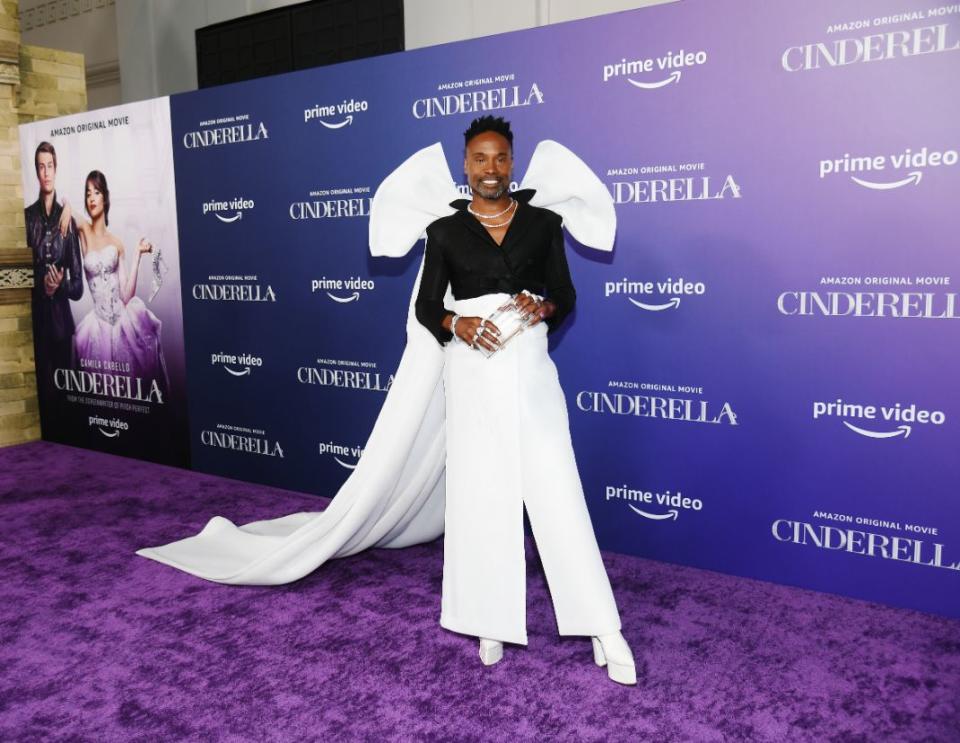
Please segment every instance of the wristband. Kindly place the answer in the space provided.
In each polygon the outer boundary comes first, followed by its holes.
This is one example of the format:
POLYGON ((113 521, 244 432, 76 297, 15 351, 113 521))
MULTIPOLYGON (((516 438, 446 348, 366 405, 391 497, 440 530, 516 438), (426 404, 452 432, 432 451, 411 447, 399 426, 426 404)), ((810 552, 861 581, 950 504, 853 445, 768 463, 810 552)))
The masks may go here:
POLYGON ((462 342, 457 335, 455 331, 456 322, 460 319, 460 315, 455 313, 452 318, 450 328, 451 334, 452 332, 454 342, 462 342))

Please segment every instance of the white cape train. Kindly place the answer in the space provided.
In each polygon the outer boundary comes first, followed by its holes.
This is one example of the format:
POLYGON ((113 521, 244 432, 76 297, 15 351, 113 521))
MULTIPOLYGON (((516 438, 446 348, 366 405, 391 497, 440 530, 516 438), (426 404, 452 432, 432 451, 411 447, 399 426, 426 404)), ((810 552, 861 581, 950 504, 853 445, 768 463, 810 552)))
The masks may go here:
MULTIPOLYGON (((445 410, 442 375, 445 351, 417 320, 413 309, 421 277, 418 273, 409 304, 406 328, 408 340, 393 382, 358 464, 324 512, 301 512, 239 526, 220 516, 213 517, 199 534, 163 546, 140 549, 135 553, 207 580, 227 584, 260 585, 286 584, 309 574, 329 559, 345 557, 373 547, 399 548, 433 540, 444 532, 445 410)), ((372 199, 369 227, 370 252, 376 256, 402 257, 414 246, 430 223, 455 211, 449 203, 461 197, 454 184, 440 143, 417 151, 384 180, 372 199)), ((616 223, 613 201, 602 181, 574 153, 558 143, 546 139, 537 145, 520 188, 537 190, 530 203, 559 213, 567 230, 581 244, 610 252, 613 247, 616 223)))

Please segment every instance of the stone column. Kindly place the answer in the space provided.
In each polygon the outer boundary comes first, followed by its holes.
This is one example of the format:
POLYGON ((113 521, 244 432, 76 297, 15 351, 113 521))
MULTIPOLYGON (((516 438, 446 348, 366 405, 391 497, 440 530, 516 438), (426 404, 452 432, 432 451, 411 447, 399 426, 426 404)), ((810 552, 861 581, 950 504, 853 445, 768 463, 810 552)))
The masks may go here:
POLYGON ((0 446, 39 438, 40 433, 37 406, 31 321, 30 293, 32 284, 30 255, 25 244, 18 132, 18 100, 20 84, 20 31, 17 0, 0 0, 0 446))
POLYGON ((25 240, 24 209, 18 129, 19 123, 87 110, 83 55, 21 45, 17 0, 0 0, 0 446, 35 440, 40 437, 31 318, 32 260, 25 240))

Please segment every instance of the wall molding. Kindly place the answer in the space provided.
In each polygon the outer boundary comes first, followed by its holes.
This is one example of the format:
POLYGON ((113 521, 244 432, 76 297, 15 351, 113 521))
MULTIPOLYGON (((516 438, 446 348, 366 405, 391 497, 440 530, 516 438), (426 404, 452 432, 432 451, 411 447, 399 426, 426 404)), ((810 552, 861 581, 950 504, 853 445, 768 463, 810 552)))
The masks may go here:
POLYGON ((23 247, 19 248, 0 248, 0 270, 12 268, 28 268, 32 267, 32 253, 29 247, 23 247))
POLYGON ((91 88, 97 88, 119 83, 121 79, 119 60, 111 60, 106 62, 90 65, 86 64, 86 82, 88 90, 91 88))
POLYGON ((48 0, 29 8, 21 7, 19 11, 19 17, 21 25, 21 32, 55 24, 67 20, 72 17, 115 5, 115 0, 48 0))
POLYGON ((33 286, 33 273, 32 269, 24 268, 0 268, 0 290, 11 289, 25 289, 30 290, 33 286))
POLYGON ((0 305, 21 304, 27 303, 32 301, 32 289, 20 288, 12 289, 0 289, 0 305))

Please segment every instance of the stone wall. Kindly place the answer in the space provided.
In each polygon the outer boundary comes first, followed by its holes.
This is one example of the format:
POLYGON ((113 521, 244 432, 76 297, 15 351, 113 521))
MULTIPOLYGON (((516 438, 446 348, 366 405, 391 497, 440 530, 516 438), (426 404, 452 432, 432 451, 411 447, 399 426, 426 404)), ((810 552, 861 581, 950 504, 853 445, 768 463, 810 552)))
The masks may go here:
POLYGON ((84 56, 81 54, 21 44, 19 57, 20 69, 20 89, 18 99, 18 112, 20 123, 24 123, 88 110, 85 77, 84 56))
POLYGON ((21 44, 17 0, 0 0, 0 446, 35 440, 41 437, 35 379, 30 296, 32 285, 31 257, 25 241, 20 153, 17 127, 19 123, 84 111, 87 106, 83 55, 21 44))

